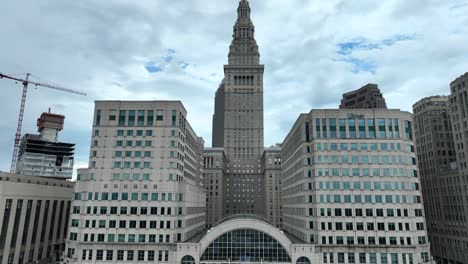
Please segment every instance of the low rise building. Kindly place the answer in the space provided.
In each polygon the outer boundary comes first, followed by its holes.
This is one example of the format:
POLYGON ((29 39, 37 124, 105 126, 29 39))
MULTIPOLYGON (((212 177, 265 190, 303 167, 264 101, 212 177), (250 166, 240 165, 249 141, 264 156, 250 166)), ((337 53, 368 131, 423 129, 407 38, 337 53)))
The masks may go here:
POLYGON ((59 260, 65 249, 65 240, 68 228, 68 223, 73 195, 74 183, 60 180, 28 175, 13 174, 0 172, 0 264, 25 263, 53 263, 59 260))

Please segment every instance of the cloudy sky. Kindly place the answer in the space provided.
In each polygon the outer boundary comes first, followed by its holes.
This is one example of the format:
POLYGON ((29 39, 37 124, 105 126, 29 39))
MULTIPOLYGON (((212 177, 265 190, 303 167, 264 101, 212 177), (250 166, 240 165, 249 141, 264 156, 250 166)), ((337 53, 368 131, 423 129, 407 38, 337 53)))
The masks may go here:
MULTIPOLYGON (((94 100, 182 100, 188 111, 188 119, 199 135, 205 138, 206 146, 211 146, 211 119, 215 91, 223 76, 223 66, 227 61, 227 54, 236 17, 237 0, 82 0, 78 1, 42 0, 3 1, 0 11, 0 72, 7 74, 32 73, 36 79, 89 93, 86 97, 40 88, 29 90, 23 129, 23 133, 36 133, 35 121, 41 113, 51 107, 53 112, 66 115, 65 127, 60 140, 76 143, 76 167, 87 166, 94 100)), ((451 81, 468 70, 468 0, 326 0, 251 0, 252 18, 256 28, 256 36, 265 69, 264 97, 265 105, 265 144, 270 145, 282 141, 299 114, 314 108, 336 108, 343 93, 369 83, 378 83, 386 98, 388 106, 410 111, 413 103, 425 96, 449 93, 448 86, 451 81)), ((3 114, 0 123, 0 170, 9 171, 10 162, 21 94, 21 85, 1 79, 0 109, 3 114)))

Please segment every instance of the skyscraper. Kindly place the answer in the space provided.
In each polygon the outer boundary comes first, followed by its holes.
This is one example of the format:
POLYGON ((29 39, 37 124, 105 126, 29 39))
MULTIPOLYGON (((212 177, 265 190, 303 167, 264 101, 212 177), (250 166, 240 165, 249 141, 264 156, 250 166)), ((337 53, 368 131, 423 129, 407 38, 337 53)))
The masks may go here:
POLYGON ((343 94, 343 98, 339 107, 341 109, 375 109, 373 108, 387 109, 386 103, 385 99, 380 91, 377 84, 368 84, 356 90, 343 94))
POLYGON ((468 72, 450 82, 449 108, 454 144, 454 149, 456 153, 457 167, 459 175, 457 179, 458 185, 461 190, 461 193, 451 199, 456 199, 464 205, 454 208, 460 216, 457 220, 458 232, 454 233, 457 237, 446 242, 448 245, 457 251, 457 261, 464 263, 468 263, 468 164, 468 80, 468 72))
POLYGON ((432 253, 437 260, 442 260, 442 263, 466 263, 467 248, 463 242, 466 232, 465 228, 466 218, 463 198, 467 191, 460 187, 462 181, 458 173, 456 157, 449 111, 449 100, 447 96, 432 96, 422 99, 413 105, 415 135, 418 160, 426 217, 428 234, 432 247, 432 253))
POLYGON ((220 147, 224 148, 227 160, 226 169, 226 202, 225 215, 240 213, 247 213, 264 214, 262 190, 261 161, 264 142, 263 137, 264 133, 263 122, 263 80, 264 66, 259 63, 260 56, 254 35, 255 29, 250 17, 251 9, 247 0, 241 0, 237 9, 238 17, 233 30, 233 39, 229 49, 228 64, 224 66, 224 78, 216 93, 215 104, 215 112, 213 118, 213 147, 220 147))

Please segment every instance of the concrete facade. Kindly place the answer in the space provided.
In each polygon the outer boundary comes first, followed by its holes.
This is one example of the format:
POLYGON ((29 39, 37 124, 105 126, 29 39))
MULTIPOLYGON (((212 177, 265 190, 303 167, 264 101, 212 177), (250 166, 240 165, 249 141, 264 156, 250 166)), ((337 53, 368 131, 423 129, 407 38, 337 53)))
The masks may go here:
POLYGON ((451 224, 456 225, 458 230, 450 233, 453 239, 446 240, 441 242, 447 244, 451 248, 451 252, 456 252, 456 255, 448 255, 449 259, 455 260, 464 263, 468 263, 468 164, 468 76, 467 72, 450 83, 449 108, 450 118, 454 143, 454 149, 456 157, 456 162, 459 175, 452 179, 456 182, 451 183, 458 185, 454 191, 456 195, 452 192, 452 196, 450 202, 456 200, 457 207, 452 206, 451 209, 457 213, 452 216, 457 217, 451 224))
POLYGON ((382 109, 387 109, 386 103, 385 99, 380 91, 377 84, 367 84, 359 89, 354 91, 349 92, 343 95, 343 98, 339 107, 341 109, 375 109, 373 108, 382 109))
POLYGON ((89 165, 88 170, 81 170, 79 180, 76 185, 67 244, 67 263, 94 263, 98 261, 112 262, 117 261, 157 261, 161 263, 171 263, 174 243, 187 241, 205 229, 206 198, 203 175, 203 139, 199 138, 188 123, 186 110, 180 101, 96 101, 95 106, 89 165))
POLYGON ((468 260, 462 255, 468 252, 451 244, 463 238, 454 234, 465 232, 465 216, 464 211, 463 199, 459 199, 466 193, 460 184, 451 124, 450 120, 448 98, 447 96, 433 96, 422 99, 413 105, 415 136, 419 163, 419 168, 426 214, 427 227, 432 253, 436 259, 441 259, 445 263, 464 263, 468 260))
POLYGON ((282 228, 282 214, 281 171, 281 147, 277 145, 265 149, 262 158, 262 174, 264 178, 264 185, 263 185, 265 201, 265 218, 274 226, 278 228, 282 228))
POLYGON ((282 144, 283 227, 285 231, 303 241, 320 247, 323 257, 323 263, 338 259, 338 263, 367 263, 429 263, 432 258, 430 254, 430 246, 427 236, 412 128, 413 121, 410 113, 393 110, 312 110, 307 114, 301 114, 282 144))
POLYGON ((220 147, 224 148, 227 160, 226 169, 226 203, 224 215, 228 215, 240 213, 248 213, 264 215, 263 194, 263 178, 261 174, 261 159, 263 152, 264 141, 263 136, 264 132, 263 123, 263 80, 264 66, 260 64, 258 46, 254 37, 255 29, 250 17, 251 11, 248 0, 241 0, 237 11, 238 18, 234 27, 233 38, 229 51, 228 64, 224 66, 224 78, 216 94, 215 103, 215 112, 213 118, 213 147, 220 147))
POLYGON ((204 150, 204 175, 206 191, 206 226, 208 229, 216 225, 217 222, 224 218, 224 212, 226 196, 225 194, 226 184, 225 179, 226 157, 222 148, 208 148, 204 150))
POLYGON ((67 232, 69 216, 73 195, 74 183, 66 181, 28 175, 20 175, 0 172, 0 264, 47 263, 52 263, 59 260, 65 249, 65 240, 67 232))

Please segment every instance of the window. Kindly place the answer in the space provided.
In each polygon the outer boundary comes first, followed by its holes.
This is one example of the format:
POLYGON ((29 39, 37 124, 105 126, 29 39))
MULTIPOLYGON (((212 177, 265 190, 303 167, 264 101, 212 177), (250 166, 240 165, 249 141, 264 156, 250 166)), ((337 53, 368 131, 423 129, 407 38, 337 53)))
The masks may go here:
POLYGON ((107 250, 106 253, 106 260, 113 260, 113 250, 107 250))
POLYGON ((132 261, 134 257, 134 252, 132 250, 128 250, 127 253, 127 260, 131 260, 132 261))
POLYGON ((138 260, 140 261, 144 261, 145 253, 145 251, 143 250, 138 250, 138 260))
POLYGON ((117 260, 124 260, 124 251, 122 250, 118 250, 117 253, 117 260))
MULTIPOLYGON (((219 237, 209 245, 201 257, 200 262, 223 262, 222 260, 230 259, 233 262, 241 262, 245 261, 245 253, 247 249, 251 252, 250 261, 260 263, 263 259, 263 262, 285 262, 290 263, 292 262, 287 253, 279 243, 273 238, 267 234, 258 231, 246 229, 239 229, 226 233, 219 237), (268 241, 272 248, 275 248, 275 254, 269 254, 267 250, 259 250, 264 247, 264 241, 268 241), (251 243, 246 244, 242 238, 247 238, 251 243), (229 239, 232 243, 228 244, 223 242, 229 239), (237 248, 239 250, 230 250, 233 248, 237 248)), ((160 251, 159 259, 162 260, 162 251, 160 251)), ((168 252, 166 250, 166 257, 168 252)))
POLYGON ((103 250, 97 250, 96 260, 103 260, 103 250))

